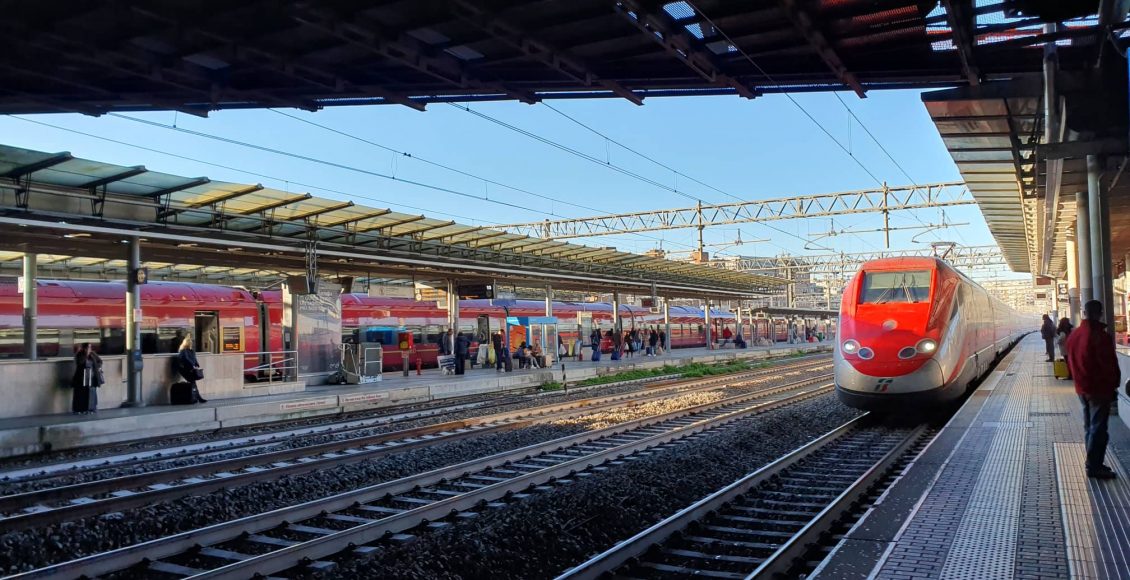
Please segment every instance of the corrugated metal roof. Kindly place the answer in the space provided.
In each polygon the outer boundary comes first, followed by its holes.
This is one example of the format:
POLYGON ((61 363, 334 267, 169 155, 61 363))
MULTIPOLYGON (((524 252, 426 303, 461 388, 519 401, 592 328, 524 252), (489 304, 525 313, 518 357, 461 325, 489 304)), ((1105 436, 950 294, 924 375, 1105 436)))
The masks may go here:
POLYGON ((14 207, 8 195, 0 208, 26 214, 31 210, 47 211, 56 216, 72 212, 76 219, 94 217, 102 221, 128 220, 132 228, 189 227, 222 234, 261 235, 270 240, 295 240, 327 247, 342 246, 360 249, 387 249, 396 243, 423 254, 490 249, 496 263, 523 265, 523 258, 544 258, 545 267, 593 277, 593 286, 600 286, 602 271, 665 284, 691 285, 705 289, 752 292, 757 288, 786 284, 782 279, 678 262, 613 250, 510 234, 482 226, 471 226, 438 219, 261 186, 184 177, 74 157, 67 153, 51 153, 0 145, 0 186, 15 190, 36 189, 37 199, 21 208, 17 194, 14 207), (90 200, 90 209, 81 203, 76 200, 90 200))

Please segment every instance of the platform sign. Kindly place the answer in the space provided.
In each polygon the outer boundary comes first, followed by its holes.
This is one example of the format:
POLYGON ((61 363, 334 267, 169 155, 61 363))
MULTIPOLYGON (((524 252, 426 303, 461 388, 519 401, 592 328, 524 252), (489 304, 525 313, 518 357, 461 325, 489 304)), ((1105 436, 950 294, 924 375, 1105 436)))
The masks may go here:
POLYGON ((655 297, 644 297, 640 299, 640 304, 642 308, 652 309, 657 307, 657 301, 655 297))
POLYGON ((469 300, 478 299, 491 299, 496 298, 494 291, 494 286, 491 284, 477 284, 475 285, 459 285, 457 288, 457 294, 460 299, 465 299, 469 300))
POLYGON ((506 292, 500 291, 495 293, 491 303, 493 306, 500 307, 511 307, 516 305, 516 294, 512 292, 506 292))
POLYGON ((244 327, 238 326, 225 326, 221 328, 222 352, 242 352, 244 349, 243 345, 244 341, 244 327))

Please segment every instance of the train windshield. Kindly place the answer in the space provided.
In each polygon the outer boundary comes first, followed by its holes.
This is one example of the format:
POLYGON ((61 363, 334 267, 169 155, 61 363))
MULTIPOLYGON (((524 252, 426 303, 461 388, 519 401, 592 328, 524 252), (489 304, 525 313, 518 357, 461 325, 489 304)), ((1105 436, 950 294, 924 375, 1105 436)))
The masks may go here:
POLYGON ((929 269, 920 271, 872 272, 865 272, 862 284, 860 303, 880 304, 885 303, 915 303, 925 301, 929 298, 931 277, 929 269))

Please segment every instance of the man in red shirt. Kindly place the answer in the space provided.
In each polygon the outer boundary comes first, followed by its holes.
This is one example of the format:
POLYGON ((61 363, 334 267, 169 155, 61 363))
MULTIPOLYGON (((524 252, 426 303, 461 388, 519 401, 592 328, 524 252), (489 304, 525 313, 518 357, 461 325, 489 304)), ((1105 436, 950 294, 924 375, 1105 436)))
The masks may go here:
POLYGON ((1084 309, 1085 318, 1069 337, 1066 344, 1066 358, 1075 386, 1075 390, 1083 405, 1087 455, 1086 466, 1088 477, 1103 479, 1116 478, 1115 472, 1103 463, 1109 438, 1108 425, 1110 411, 1120 379, 1120 373, 1113 341, 1103 322, 1103 306, 1101 302, 1093 300, 1086 303, 1084 309))

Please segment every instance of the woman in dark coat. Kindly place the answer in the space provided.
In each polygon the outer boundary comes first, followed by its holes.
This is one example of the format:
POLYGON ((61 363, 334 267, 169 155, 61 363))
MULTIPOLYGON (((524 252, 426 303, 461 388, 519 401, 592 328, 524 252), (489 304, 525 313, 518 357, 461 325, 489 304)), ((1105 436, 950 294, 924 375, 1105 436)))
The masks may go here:
POLYGON ((203 372, 200 366, 195 352, 193 349, 193 340, 192 336, 188 336, 182 342, 178 352, 176 369, 183 379, 191 385, 192 392, 195 394, 196 402, 203 403, 208 401, 199 395, 197 381, 202 378, 203 372))
POLYGON ((102 360, 93 350, 90 343, 83 343, 75 356, 75 370, 72 380, 72 413, 77 414, 87 414, 97 412, 97 389, 102 383, 102 360))

